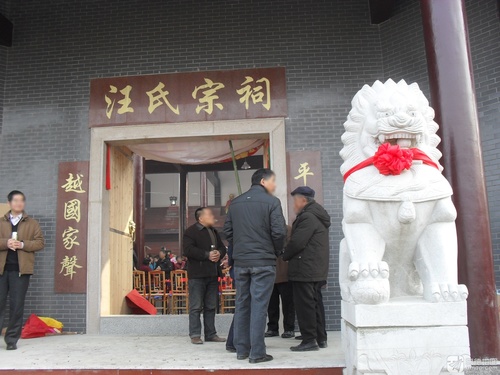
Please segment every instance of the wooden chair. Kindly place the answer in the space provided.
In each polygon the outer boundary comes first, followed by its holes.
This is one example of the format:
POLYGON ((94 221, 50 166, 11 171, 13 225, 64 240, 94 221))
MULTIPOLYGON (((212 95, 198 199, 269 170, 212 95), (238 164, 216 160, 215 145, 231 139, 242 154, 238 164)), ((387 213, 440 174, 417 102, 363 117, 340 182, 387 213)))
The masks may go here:
POLYGON ((146 273, 143 271, 136 270, 134 271, 133 272, 133 288, 140 294, 145 298, 147 298, 147 294, 146 273))
POLYGON ((171 271, 170 276, 171 285, 170 298, 171 296, 170 313, 173 314, 188 314, 189 310, 189 301, 188 280, 188 276, 187 271, 183 270, 177 270, 175 271, 171 271))
POLYGON ((235 309, 236 295, 236 290, 233 283, 233 279, 229 276, 229 272, 225 272, 225 276, 220 279, 220 313, 224 314, 229 312, 234 313, 235 309))
POLYGON ((149 295, 149 300, 156 308, 156 302, 161 301, 163 314, 167 314, 168 300, 168 295, 166 291, 166 282, 165 271, 151 271, 148 273, 149 295))

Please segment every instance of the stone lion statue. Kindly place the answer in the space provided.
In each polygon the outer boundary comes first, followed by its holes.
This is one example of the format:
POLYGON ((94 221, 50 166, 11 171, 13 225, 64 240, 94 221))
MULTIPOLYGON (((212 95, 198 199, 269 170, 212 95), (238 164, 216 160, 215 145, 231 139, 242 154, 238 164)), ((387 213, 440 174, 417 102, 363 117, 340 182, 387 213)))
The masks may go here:
POLYGON ((419 295, 431 302, 466 300, 468 294, 467 287, 457 283, 457 242, 455 222, 457 213, 451 199, 452 191, 451 186, 441 173, 442 167, 439 163, 441 154, 436 147, 441 139, 435 134, 439 127, 434 121, 434 112, 416 82, 409 85, 403 80, 397 83, 390 79, 384 83, 377 81, 371 86, 366 85, 353 97, 351 110, 344 125, 345 129, 342 139, 344 146, 340 153, 344 162, 340 168, 345 180, 343 202, 343 231, 345 236, 340 245, 340 283, 343 300, 359 304, 381 304, 395 297, 419 295))

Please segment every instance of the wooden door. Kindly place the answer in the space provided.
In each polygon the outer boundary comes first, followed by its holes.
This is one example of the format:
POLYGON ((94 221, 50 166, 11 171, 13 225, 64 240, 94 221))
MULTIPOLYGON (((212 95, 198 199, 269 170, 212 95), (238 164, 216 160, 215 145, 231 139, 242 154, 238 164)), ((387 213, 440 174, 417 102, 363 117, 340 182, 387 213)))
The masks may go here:
POLYGON ((109 311, 110 315, 121 314, 125 314, 129 312, 125 302, 125 296, 132 290, 133 276, 133 190, 134 175, 132 154, 128 148, 111 146, 110 153, 110 174, 111 188, 109 192, 109 269, 110 291, 109 296, 110 300, 109 311))

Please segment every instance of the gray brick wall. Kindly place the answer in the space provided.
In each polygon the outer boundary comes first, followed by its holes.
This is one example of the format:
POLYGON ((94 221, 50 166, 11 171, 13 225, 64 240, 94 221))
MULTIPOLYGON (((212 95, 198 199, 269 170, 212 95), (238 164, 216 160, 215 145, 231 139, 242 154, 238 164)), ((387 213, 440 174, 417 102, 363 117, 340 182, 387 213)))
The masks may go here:
MULTIPOLYGON (((498 3, 494 0, 466 0, 466 6, 477 99, 485 170, 488 193, 496 279, 498 288, 500 288, 500 212, 498 208, 500 204, 500 51, 500 20, 498 16, 498 3)), ((402 79, 418 82, 423 91, 430 98, 426 63, 419 2, 408 0, 398 0, 397 4, 396 15, 388 21, 381 25, 380 30, 383 55, 385 78, 402 79)))
MULTIPOLYGON (((422 40, 419 34, 420 20, 419 9, 406 0, 400 3, 395 17, 381 26, 370 25, 367 0, 343 2, 326 0, 306 1, 291 0, 216 1, 188 0, 156 1, 123 0, 103 1, 24 0, 11 3, 10 16, 15 25, 14 46, 10 49, 6 75, 3 126, 0 142, 0 174, 10 179, 0 179, 0 198, 15 186, 27 192, 29 211, 40 220, 47 238, 47 248, 37 257, 37 268, 27 300, 27 314, 34 312, 62 320, 70 330, 84 331, 85 322, 85 295, 57 295, 53 294, 56 163, 68 160, 86 160, 89 156, 88 103, 89 79, 99 77, 204 70, 283 66, 287 68, 289 115, 287 122, 287 149, 292 150, 313 149, 322 150, 322 159, 325 206, 333 217, 329 287, 325 295, 329 329, 339 329, 340 298, 337 280, 338 244, 341 238, 342 179, 339 172, 342 125, 349 109, 352 96, 364 84, 386 77, 417 80, 427 92, 425 60, 422 40), (398 53, 398 46, 404 47, 404 55, 398 53), (408 40, 415 42, 409 49, 408 40)), ((0 78, 2 60, 0 50, 0 78)))
MULTIPOLYGON (((3 110, 5 94, 5 89, 6 75, 8 59, 8 53, 9 49, 6 47, 0 46, 0 135, 2 131, 3 117, 3 110)), ((0 14, 8 18, 10 14, 10 0, 0 0, 0 14)))
POLYGON ((6 75, 8 56, 8 48, 0 46, 0 135, 2 131, 3 117, 3 111, 5 92, 5 87, 6 75))
POLYGON ((423 32, 421 20, 420 5, 418 1, 404 0, 398 0, 396 3, 395 15, 389 20, 380 25, 380 34, 384 66, 384 79, 392 78, 395 82, 404 79, 409 83, 417 82, 426 96, 430 99, 423 32))
POLYGON ((287 66, 289 109, 287 124, 287 146, 289 150, 318 149, 322 151, 325 204, 334 221, 331 236, 331 270, 328 290, 325 294, 329 329, 339 329, 339 292, 337 282, 337 260, 338 244, 341 238, 341 193, 342 183, 339 172, 342 124, 348 111, 351 97, 363 83, 372 81, 383 75, 378 27, 369 25, 367 1, 336 2, 321 0, 312 2, 294 1, 205 1, 183 0, 165 2, 157 1, 58 1, 47 3, 42 1, 26 0, 12 4, 11 16, 15 24, 14 47, 10 50, 2 142, 2 150, 15 149, 15 153, 1 152, 0 172, 11 177, 0 181, 0 197, 14 187, 25 190, 29 199, 29 209, 42 223, 47 239, 47 248, 37 258, 37 269, 28 298, 27 313, 35 312, 60 319, 72 330, 84 330, 85 300, 83 295, 53 295, 54 241, 56 168, 58 161, 89 158, 89 133, 87 122, 89 79, 98 77, 184 71, 280 66, 287 66))
POLYGON ((500 20, 498 16, 498 5, 496 0, 484 0, 480 1, 466 0, 469 23, 470 42, 474 72, 476 92, 482 142, 483 154, 490 210, 490 217, 497 288, 500 288, 500 157, 500 20))

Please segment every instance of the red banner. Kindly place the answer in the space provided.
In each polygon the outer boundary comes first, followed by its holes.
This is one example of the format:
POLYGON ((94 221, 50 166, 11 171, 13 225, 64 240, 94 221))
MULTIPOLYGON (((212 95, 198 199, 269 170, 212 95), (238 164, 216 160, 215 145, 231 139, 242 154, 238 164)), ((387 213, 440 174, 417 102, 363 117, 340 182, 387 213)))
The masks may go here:
POLYGON ((56 236, 55 273, 55 293, 86 293, 87 269, 87 238, 89 161, 79 161, 77 162, 63 162, 59 163, 58 184, 56 236))
POLYGON ((279 117, 287 117, 285 67, 246 69, 242 70, 197 72, 95 79, 91 81, 89 127, 102 126, 143 124, 157 124, 189 122, 279 117))

